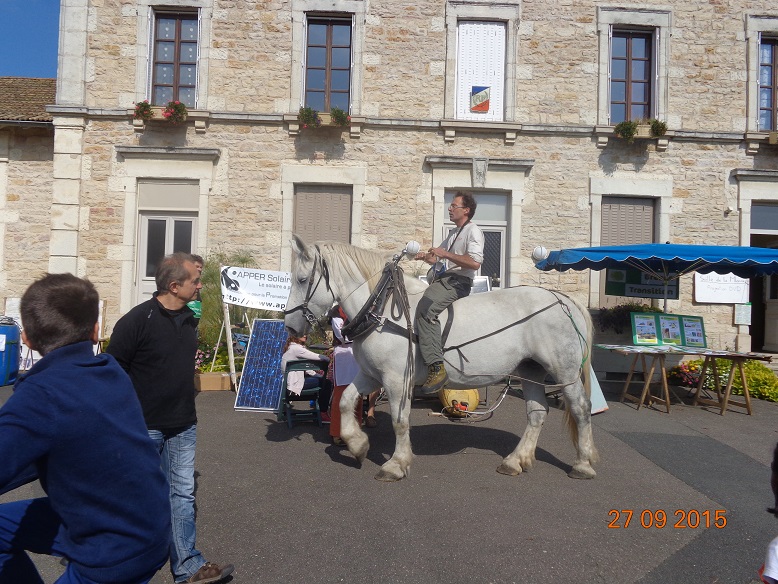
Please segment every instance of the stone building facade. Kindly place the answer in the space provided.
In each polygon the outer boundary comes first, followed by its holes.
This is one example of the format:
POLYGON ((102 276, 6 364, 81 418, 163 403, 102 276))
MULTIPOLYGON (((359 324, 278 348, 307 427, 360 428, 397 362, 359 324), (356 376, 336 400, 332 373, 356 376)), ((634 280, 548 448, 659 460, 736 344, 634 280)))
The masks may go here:
MULTIPOLYGON (((594 309, 607 302, 600 273, 539 273, 529 257, 537 244, 550 249, 611 243, 664 242, 778 247, 778 163, 775 105, 768 74, 775 62, 778 10, 770 0, 719 2, 679 1, 633 4, 597 1, 439 0, 61 0, 62 21, 56 103, 48 108, 55 127, 50 188, 4 201, 3 273, 7 296, 19 296, 33 271, 70 271, 90 277, 108 300, 109 325, 147 294, 154 253, 186 241, 197 252, 246 250, 266 269, 289 269, 292 231, 328 235, 364 247, 396 252, 409 239, 436 244, 448 228, 446 206, 456 189, 473 190, 480 202, 477 218, 489 232, 489 274, 497 286, 537 284, 569 291, 594 309), (187 101, 190 113, 185 124, 132 120, 134 104, 145 99, 162 106, 170 96, 187 101), (342 104, 351 117, 348 127, 301 127, 296 112, 307 103, 326 113, 333 104, 342 104), (629 142, 614 135, 616 121, 644 119, 665 121, 667 134, 629 142)), ((695 303, 691 276, 685 276, 670 312, 704 315, 710 347, 778 350, 778 281, 751 282, 755 327, 733 325, 733 305, 695 303)))

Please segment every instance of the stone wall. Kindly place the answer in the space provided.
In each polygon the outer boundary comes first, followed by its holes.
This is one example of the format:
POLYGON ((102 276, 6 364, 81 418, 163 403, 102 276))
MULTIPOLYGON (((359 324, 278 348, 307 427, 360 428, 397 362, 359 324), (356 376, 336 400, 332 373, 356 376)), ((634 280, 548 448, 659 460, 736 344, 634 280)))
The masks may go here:
MULTIPOLYGON (((290 223, 284 169, 303 167, 331 171, 365 171, 356 235, 363 246, 396 252, 410 238, 428 245, 438 240, 442 209, 434 196, 434 172, 425 161, 428 156, 532 161, 526 175, 516 171, 515 183, 521 183, 520 223, 510 225, 508 235, 517 245, 507 270, 519 275, 509 285, 534 284, 558 288, 591 303, 589 273, 538 273, 529 258, 532 248, 541 244, 550 249, 592 244, 592 181, 661 181, 670 190, 661 202, 663 236, 676 243, 743 244, 749 227, 740 220, 736 169, 778 170, 778 150, 764 143, 755 155, 746 152, 747 64, 744 20, 747 14, 778 14, 772 2, 669 2, 637 9, 670 12, 667 113, 671 135, 665 152, 653 141, 598 143, 601 29, 598 25, 598 8, 619 8, 594 1, 522 1, 516 26, 507 32, 517 40, 515 110, 505 114, 517 134, 514 142, 502 126, 472 124, 445 137, 442 121, 452 47, 447 47, 446 1, 420 0, 411 4, 385 0, 369 2, 363 23, 361 89, 353 115, 365 117, 359 138, 335 129, 302 130, 296 137, 281 116, 295 111, 294 71, 299 69, 293 40, 294 14, 317 1, 170 0, 166 6, 202 7, 201 109, 211 117, 196 132, 192 121, 177 129, 155 121, 136 134, 125 109, 144 96, 148 10, 155 0, 89 0, 86 12, 69 0, 78 16, 64 32, 69 54, 78 56, 77 39, 83 38, 84 79, 62 81, 71 97, 83 83, 85 110, 56 112, 62 118, 83 116, 81 151, 67 154, 78 167, 78 265, 109 298, 122 289, 122 300, 109 303, 109 324, 128 308, 127 290, 132 289, 137 225, 134 178, 115 146, 165 147, 171 149, 208 149, 219 152, 202 181, 199 252, 249 250, 263 269, 284 269, 286 231, 290 223)), ((28 277, 21 265, 48 266, 49 208, 52 200, 51 159, 34 168, 45 189, 21 188, 22 170, 8 164, 8 192, 25 196, 21 201, 7 197, 6 208, 19 214, 19 222, 5 221, 5 276, 9 290, 19 290, 28 277), (32 246, 22 239, 40 231, 32 246)), ((682 281, 680 301, 670 303, 670 311, 704 315, 712 346, 732 348, 738 329, 732 325, 732 306, 694 306, 690 276, 682 281)), ((498 4, 515 8, 519 1, 505 0, 498 4)), ((349 0, 332 0, 332 6, 344 6, 349 0)))

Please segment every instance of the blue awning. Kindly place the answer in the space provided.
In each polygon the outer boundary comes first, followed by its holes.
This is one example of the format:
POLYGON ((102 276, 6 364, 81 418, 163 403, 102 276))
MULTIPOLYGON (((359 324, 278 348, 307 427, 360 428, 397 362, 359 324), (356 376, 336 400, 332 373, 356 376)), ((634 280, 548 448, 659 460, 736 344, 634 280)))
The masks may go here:
POLYGON ((545 271, 556 270, 560 271, 589 269, 600 270, 607 268, 623 269, 627 267, 633 267, 664 281, 675 279, 681 275, 692 272, 725 274, 732 273, 740 277, 747 278, 778 273, 778 249, 737 246, 716 246, 673 244, 638 244, 634 245, 590 247, 586 248, 572 248, 553 251, 545 258, 535 263, 538 269, 545 271))

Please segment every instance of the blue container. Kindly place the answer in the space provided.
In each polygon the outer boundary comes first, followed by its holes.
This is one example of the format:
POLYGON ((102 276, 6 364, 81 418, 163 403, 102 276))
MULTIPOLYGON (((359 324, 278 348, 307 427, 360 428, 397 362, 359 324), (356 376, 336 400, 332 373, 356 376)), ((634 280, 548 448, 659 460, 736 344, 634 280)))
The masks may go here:
POLYGON ((18 374, 21 354, 20 331, 17 325, 13 324, 0 324, 0 339, 3 335, 5 339, 4 349, 0 353, 0 386, 8 385, 14 383, 18 374))

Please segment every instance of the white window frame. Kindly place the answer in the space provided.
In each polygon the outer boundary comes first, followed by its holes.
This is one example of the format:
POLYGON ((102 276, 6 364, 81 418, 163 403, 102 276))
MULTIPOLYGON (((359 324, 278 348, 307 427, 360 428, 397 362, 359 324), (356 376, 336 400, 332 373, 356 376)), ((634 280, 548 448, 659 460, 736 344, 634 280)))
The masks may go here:
MULTIPOLYGON (((295 185, 307 183, 312 184, 329 184, 341 186, 352 186, 351 231, 350 240, 353 245, 365 247, 377 247, 377 242, 363 241, 362 232, 363 202, 366 198, 367 167, 326 167, 290 164, 281 166, 281 175, 280 196, 276 195, 282 202, 282 210, 280 240, 276 243, 281 247, 280 269, 286 271, 291 270, 292 255, 291 242, 293 231, 294 217, 295 185)), ((378 199, 377 192, 368 197, 374 201, 378 199)))
POLYGON ((151 98, 154 55, 153 35, 157 13, 197 11, 198 19, 197 59, 195 101, 195 109, 206 109, 208 101, 208 75, 212 18, 214 0, 137 0, 137 37, 135 102, 151 98))
POLYGON ((505 54, 507 33, 505 21, 480 21, 458 20, 457 25, 457 48, 456 95, 455 115, 458 120, 503 122, 505 115, 504 96, 505 86, 505 54), (492 87, 492 92, 489 111, 475 113, 470 111, 470 93, 469 88, 463 87, 461 78, 462 66, 462 27, 471 25, 497 25, 501 27, 503 32, 502 45, 503 52, 500 56, 502 67, 500 74, 501 87, 497 88, 492 87))
POLYGON ((291 89, 288 107, 289 112, 296 113, 303 104, 304 100, 305 59, 307 40, 308 13, 313 17, 326 15, 330 16, 342 14, 344 18, 351 15, 352 29, 350 105, 350 115, 360 115, 362 106, 362 68, 367 2, 363 0, 292 0, 292 66, 290 84, 291 89))
POLYGON ((778 16, 760 15, 746 15, 745 27, 746 31, 747 55, 747 132, 759 132, 758 120, 759 116, 758 100, 759 90, 759 48, 763 34, 778 37, 778 16))
MULTIPOLYGON (((590 178, 590 188, 589 201, 591 209, 590 226, 591 240, 589 246, 600 246, 602 235, 602 198, 609 196, 655 198, 655 241, 668 241, 670 237, 670 227, 672 214, 682 212, 682 207, 672 204, 673 180, 665 175, 653 175, 647 174, 638 178, 634 173, 616 173, 610 176, 591 173, 590 178)), ((590 271, 589 307, 598 307, 600 300, 600 272, 590 271)))
POLYGON ((598 100, 598 125, 610 125, 610 88, 611 42, 613 30, 632 29, 654 30, 653 54, 654 86, 652 90, 652 116, 665 122, 667 118, 669 54, 669 40, 671 32, 672 12, 665 10, 647 8, 643 9, 599 6, 597 10, 598 43, 599 57, 598 100))
POLYGON ((165 255, 173 252, 173 238, 174 232, 173 225, 174 221, 188 221, 192 223, 191 252, 196 254, 197 246, 198 218, 196 214, 180 212, 139 211, 138 230, 139 228, 136 265, 137 269, 136 280, 136 304, 150 297, 148 290, 155 291, 157 287, 153 276, 149 278, 145 274, 148 245, 148 226, 149 220, 163 220, 167 223, 165 249, 165 255))
POLYGON ((447 0, 446 5, 446 73, 444 107, 444 118, 456 120, 457 63, 457 46, 458 24, 460 20, 471 21, 506 22, 505 57, 504 61, 505 69, 504 88, 503 121, 514 121, 516 108, 516 79, 518 32, 520 13, 520 0, 505 0, 501 2, 470 0, 447 0))

